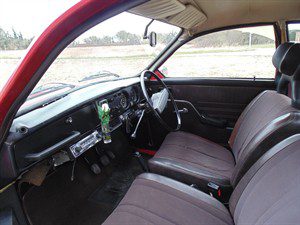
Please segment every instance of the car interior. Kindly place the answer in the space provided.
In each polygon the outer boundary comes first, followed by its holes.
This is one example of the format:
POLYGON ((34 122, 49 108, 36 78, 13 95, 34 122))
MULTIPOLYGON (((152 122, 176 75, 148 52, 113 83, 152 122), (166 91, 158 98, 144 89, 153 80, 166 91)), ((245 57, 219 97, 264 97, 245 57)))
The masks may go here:
MULTIPOLYGON (((293 40, 289 37, 288 24, 299 23, 300 2, 296 1, 246 1, 162 0, 150 0, 126 11, 130 13, 179 27, 181 31, 153 61, 136 76, 83 86, 71 91, 67 94, 41 106, 27 109, 23 105, 13 120, 7 137, 0 150, 0 224, 29 224, 33 225, 84 224, 88 225, 143 224, 299 224, 300 197, 299 193, 300 181, 300 29, 293 40), (274 72, 266 78, 247 76, 247 66, 240 78, 205 77, 171 76, 172 70, 164 73, 162 67, 184 46, 194 40, 222 31, 270 25, 274 42, 274 50, 269 61, 274 72)), ((239 54, 240 60, 232 63, 241 64, 243 55, 233 49, 231 54, 239 54)), ((214 65, 223 65, 216 59, 214 65)), ((264 64, 257 59, 256 64, 264 64)), ((200 63, 196 70, 201 71, 200 63)), ((220 71, 227 70, 221 66, 220 71)))

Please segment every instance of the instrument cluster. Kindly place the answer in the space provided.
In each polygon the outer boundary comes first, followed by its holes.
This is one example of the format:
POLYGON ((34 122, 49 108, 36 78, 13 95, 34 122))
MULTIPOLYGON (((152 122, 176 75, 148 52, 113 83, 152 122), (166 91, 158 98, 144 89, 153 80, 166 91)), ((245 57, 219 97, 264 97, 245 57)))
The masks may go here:
POLYGON ((118 127, 121 124, 120 117, 122 115, 140 102, 140 91, 139 86, 131 86, 129 87, 123 88, 122 90, 115 92, 115 93, 105 97, 105 99, 98 100, 98 104, 100 105, 104 102, 102 101, 107 101, 108 104, 110 109, 110 126, 114 127, 118 127))
POLYGON ((135 86, 133 87, 126 88, 108 97, 107 100, 111 109, 114 110, 121 111, 119 112, 126 110, 130 107, 138 103, 139 99, 140 99, 139 95, 139 91, 138 87, 135 86))

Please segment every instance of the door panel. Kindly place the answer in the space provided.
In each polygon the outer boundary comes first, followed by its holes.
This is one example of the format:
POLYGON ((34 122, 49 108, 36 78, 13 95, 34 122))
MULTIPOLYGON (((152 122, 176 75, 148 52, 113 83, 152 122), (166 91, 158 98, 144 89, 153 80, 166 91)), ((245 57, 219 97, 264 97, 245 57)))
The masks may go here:
MULTIPOLYGON (((229 79, 199 79, 165 78, 164 81, 171 90, 176 100, 185 100, 183 101, 177 102, 179 109, 186 108, 188 109, 188 113, 182 115, 182 130, 196 134, 213 141, 226 146, 233 127, 239 116, 252 99, 264 90, 275 90, 275 84, 274 80, 265 80, 229 79)), ((175 118, 169 114, 174 114, 170 105, 165 113, 165 117, 171 124, 175 118)))

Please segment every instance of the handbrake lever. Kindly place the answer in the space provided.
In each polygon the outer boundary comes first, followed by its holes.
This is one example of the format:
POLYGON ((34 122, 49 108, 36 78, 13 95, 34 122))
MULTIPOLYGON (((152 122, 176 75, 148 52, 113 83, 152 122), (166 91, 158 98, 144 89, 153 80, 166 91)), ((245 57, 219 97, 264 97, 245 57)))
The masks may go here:
POLYGON ((131 138, 134 139, 136 138, 136 134, 139 127, 142 119, 144 115, 145 110, 144 108, 141 112, 141 114, 138 121, 133 133, 131 134, 131 138))

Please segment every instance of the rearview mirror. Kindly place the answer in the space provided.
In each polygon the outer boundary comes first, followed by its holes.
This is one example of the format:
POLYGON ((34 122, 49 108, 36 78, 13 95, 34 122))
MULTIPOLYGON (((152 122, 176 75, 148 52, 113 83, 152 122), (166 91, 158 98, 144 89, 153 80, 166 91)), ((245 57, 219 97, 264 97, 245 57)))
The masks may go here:
POLYGON ((155 47, 157 43, 157 36, 155 32, 151 32, 148 38, 149 38, 149 43, 151 47, 155 47))

